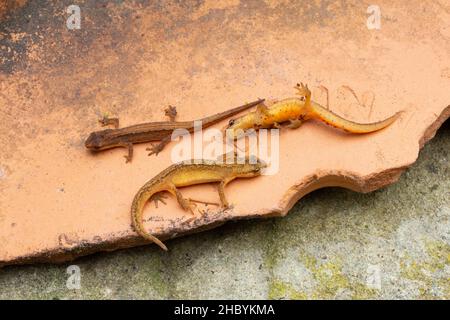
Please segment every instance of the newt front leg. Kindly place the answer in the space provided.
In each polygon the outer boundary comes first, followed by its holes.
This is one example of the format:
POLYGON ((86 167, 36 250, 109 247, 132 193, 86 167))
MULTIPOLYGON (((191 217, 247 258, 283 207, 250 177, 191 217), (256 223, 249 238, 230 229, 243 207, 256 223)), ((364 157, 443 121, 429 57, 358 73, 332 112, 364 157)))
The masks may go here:
POLYGON ((121 145, 125 148, 127 148, 127 155, 124 155, 125 160, 126 158, 126 163, 128 163, 132 161, 133 155, 133 145, 130 141, 129 143, 124 143, 121 145))

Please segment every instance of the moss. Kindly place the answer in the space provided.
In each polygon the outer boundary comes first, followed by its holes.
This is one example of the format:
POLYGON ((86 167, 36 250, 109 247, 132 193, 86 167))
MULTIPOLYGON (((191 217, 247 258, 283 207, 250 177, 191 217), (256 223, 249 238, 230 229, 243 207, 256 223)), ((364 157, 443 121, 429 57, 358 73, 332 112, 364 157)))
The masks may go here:
POLYGON ((275 300, 281 299, 304 300, 308 298, 306 294, 306 293, 301 292, 294 289, 294 287, 290 284, 277 279, 275 279, 270 283, 269 288, 269 299, 277 299, 275 300))
POLYGON ((316 299, 334 299, 343 292, 348 291, 352 299, 365 299, 372 298, 376 295, 377 291, 368 287, 360 282, 352 282, 343 272, 343 266, 342 259, 338 257, 323 263, 319 263, 315 257, 307 254, 300 255, 301 262, 310 270, 316 283, 315 289, 311 295, 311 298, 316 299))
POLYGON ((299 258, 301 262, 311 273, 311 275, 315 282, 314 289, 310 292, 303 292, 295 288, 295 285, 275 278, 269 283, 269 299, 334 299, 344 292, 348 292, 348 296, 354 299, 368 299, 376 297, 378 291, 368 287, 364 284, 357 281, 351 281, 349 277, 344 274, 342 259, 338 257, 323 263, 318 262, 314 256, 302 253, 299 258))
POLYGON ((422 299, 434 299, 439 298, 450 299, 450 278, 446 268, 450 267, 450 245, 443 242, 433 240, 425 241, 425 249, 427 258, 422 261, 418 261, 412 258, 408 255, 405 255, 400 262, 401 275, 406 279, 416 282, 418 286, 419 298, 422 299))

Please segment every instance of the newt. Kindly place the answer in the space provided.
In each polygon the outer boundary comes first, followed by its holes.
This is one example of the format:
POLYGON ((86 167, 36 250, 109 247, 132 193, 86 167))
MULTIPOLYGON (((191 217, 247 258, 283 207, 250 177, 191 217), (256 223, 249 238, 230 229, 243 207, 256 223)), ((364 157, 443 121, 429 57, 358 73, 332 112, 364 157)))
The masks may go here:
MULTIPOLYGON (((194 132, 194 121, 187 121, 179 122, 175 121, 176 111, 175 107, 170 106, 166 110, 166 114, 170 119, 170 121, 152 122, 134 125, 118 129, 119 123, 119 118, 109 118, 105 117, 99 121, 103 125, 114 125, 116 129, 108 129, 92 132, 85 142, 85 147, 95 152, 108 149, 119 147, 127 148, 128 154, 124 156, 127 162, 131 162, 133 155, 133 144, 156 141, 161 141, 146 150, 150 151, 149 156, 153 154, 158 155, 170 141, 172 132, 177 129, 185 129, 190 132, 194 132)), ((264 99, 259 100, 237 107, 200 119, 203 128, 206 128, 242 111, 262 103, 264 99)))
POLYGON ((132 223, 136 232, 144 238, 155 243, 163 249, 167 251, 167 247, 156 237, 151 234, 144 229, 143 220, 143 210, 145 205, 148 200, 152 199, 156 204, 159 199, 157 194, 163 191, 167 191, 175 196, 178 202, 183 209, 194 214, 193 208, 196 202, 207 203, 203 201, 195 200, 188 198, 184 198, 178 188, 188 186, 207 183, 218 182, 218 191, 222 208, 228 208, 229 204, 226 198, 224 189, 227 184, 237 178, 246 178, 255 177, 261 174, 261 170, 267 165, 257 159, 251 162, 249 158, 246 158, 244 163, 235 162, 229 163, 222 161, 200 160, 190 160, 171 165, 142 186, 135 196, 131 208, 132 223))
POLYGON ((286 127, 294 129, 300 127, 302 123, 310 119, 317 119, 331 126, 345 131, 351 133, 356 133, 360 134, 374 132, 382 129, 393 123, 400 115, 401 111, 386 119, 381 121, 370 123, 359 123, 348 120, 334 113, 318 103, 311 100, 311 92, 307 86, 303 84, 297 84, 296 88, 300 97, 289 98, 279 101, 270 106, 268 106, 263 103, 259 104, 255 111, 246 114, 239 118, 230 120, 226 130, 226 135, 231 139, 239 139, 248 129, 273 128, 281 128, 283 123, 288 123, 286 127))

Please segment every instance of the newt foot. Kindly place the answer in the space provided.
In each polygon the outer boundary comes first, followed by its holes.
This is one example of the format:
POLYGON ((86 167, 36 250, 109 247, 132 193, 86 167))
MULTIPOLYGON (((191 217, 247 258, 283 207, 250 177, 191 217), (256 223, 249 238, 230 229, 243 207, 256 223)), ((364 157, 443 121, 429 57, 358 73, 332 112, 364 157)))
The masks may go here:
POLYGON ((297 94, 300 95, 303 99, 301 100, 308 98, 310 95, 311 97, 311 92, 307 85, 308 84, 298 83, 297 84, 294 88, 297 90, 297 94))
POLYGON ((152 196, 150 200, 154 202, 155 206, 155 208, 158 208, 158 202, 160 202, 164 204, 165 205, 167 205, 167 203, 163 200, 168 198, 167 197, 167 196, 161 193, 157 193, 152 196))
POLYGON ((150 151, 148 155, 149 156, 153 155, 154 154, 156 156, 162 151, 164 146, 159 143, 155 144, 152 144, 151 147, 146 148, 146 151, 150 151))
POLYGON ((112 125, 116 128, 120 127, 119 126, 119 119, 117 118, 111 118, 107 116, 109 115, 105 115, 100 119, 97 121, 102 125, 100 126, 105 126, 112 125))
POLYGON ((169 105, 165 110, 165 115, 168 116, 171 121, 175 121, 175 118, 177 114, 176 107, 171 105, 169 105))

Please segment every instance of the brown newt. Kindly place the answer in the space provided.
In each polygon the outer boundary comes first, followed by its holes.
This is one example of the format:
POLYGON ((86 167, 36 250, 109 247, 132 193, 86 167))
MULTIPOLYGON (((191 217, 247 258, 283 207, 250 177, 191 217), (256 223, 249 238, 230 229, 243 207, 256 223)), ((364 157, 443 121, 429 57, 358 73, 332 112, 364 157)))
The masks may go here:
POLYGON ((195 202, 205 203, 206 202, 184 198, 178 188, 187 186, 215 182, 219 182, 218 189, 221 204, 224 209, 230 206, 225 196, 224 188, 228 183, 237 178, 248 178, 260 175, 262 170, 266 165, 262 162, 258 160, 250 161, 248 157, 244 163, 234 162, 230 164, 223 161, 191 160, 182 162, 172 165, 147 182, 136 194, 132 203, 131 210, 132 224, 137 233, 146 239, 152 241, 167 251, 167 247, 157 238, 145 230, 143 224, 143 210, 147 201, 152 198, 156 203, 159 199, 157 193, 164 191, 168 191, 176 197, 178 202, 183 209, 194 214, 193 209, 195 202))
POLYGON ((311 119, 317 119, 333 127, 338 128, 351 133, 368 133, 380 130, 392 124, 399 116, 401 112, 398 112, 392 116, 384 120, 371 123, 358 123, 345 119, 329 110, 325 107, 311 100, 311 92, 305 84, 297 84, 296 88, 300 97, 290 98, 279 101, 269 107, 262 103, 258 105, 256 111, 250 112, 239 118, 230 120, 226 130, 227 136, 231 139, 239 139, 247 129, 274 128, 280 128, 282 123, 288 122, 287 127, 295 129, 299 127, 304 121, 311 119))
MULTIPOLYGON (((134 125, 122 128, 108 129, 92 132, 85 142, 85 147, 95 152, 118 147, 122 147, 127 148, 128 153, 125 157, 127 162, 132 161, 133 151, 133 144, 155 141, 161 142, 146 149, 150 151, 149 155, 155 154, 156 156, 170 142, 172 132, 177 129, 184 129, 190 132, 194 132, 194 121, 175 122, 176 110, 174 107, 169 107, 166 111, 166 115, 170 116, 170 121, 152 122, 134 125)), ((246 109, 250 108, 263 102, 264 98, 259 100, 219 113, 200 119, 203 128, 206 128, 246 109)), ((112 124, 118 127, 119 122, 118 118, 105 118, 98 120, 104 125, 112 124)))

